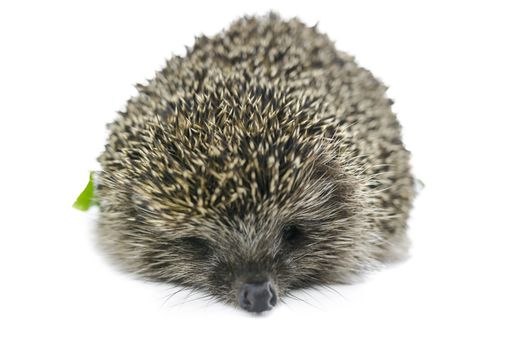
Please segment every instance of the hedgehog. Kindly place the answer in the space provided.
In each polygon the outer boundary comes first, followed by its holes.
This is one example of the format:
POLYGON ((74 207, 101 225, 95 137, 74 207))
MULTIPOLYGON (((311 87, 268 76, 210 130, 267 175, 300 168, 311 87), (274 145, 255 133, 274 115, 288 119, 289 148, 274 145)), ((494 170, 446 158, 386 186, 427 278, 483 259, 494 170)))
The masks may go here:
POLYGON ((183 56, 173 55, 148 83, 136 85, 137 92, 108 127, 107 145, 98 159, 102 170, 95 172, 95 191, 100 207, 97 234, 99 244, 117 265, 126 271, 142 278, 203 292, 214 300, 256 313, 267 312, 298 289, 353 283, 369 272, 407 255, 409 243, 406 233, 408 218, 415 192, 410 166, 410 153, 402 143, 401 126, 392 110, 393 101, 386 96, 387 87, 368 70, 359 66, 353 56, 337 50, 334 43, 315 26, 308 26, 297 18, 285 19, 273 12, 267 14, 241 17, 215 36, 199 36, 183 56))

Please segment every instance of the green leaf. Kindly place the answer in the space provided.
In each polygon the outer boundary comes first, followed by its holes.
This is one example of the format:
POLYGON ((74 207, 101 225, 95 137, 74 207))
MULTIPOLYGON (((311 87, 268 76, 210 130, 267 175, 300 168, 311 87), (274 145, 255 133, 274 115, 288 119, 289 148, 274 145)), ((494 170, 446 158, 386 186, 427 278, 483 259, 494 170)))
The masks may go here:
POLYGON ((72 207, 79 210, 83 211, 87 211, 90 207, 97 204, 96 198, 94 196, 93 182, 93 178, 94 172, 90 171, 89 181, 85 188, 82 192, 77 198, 72 207))

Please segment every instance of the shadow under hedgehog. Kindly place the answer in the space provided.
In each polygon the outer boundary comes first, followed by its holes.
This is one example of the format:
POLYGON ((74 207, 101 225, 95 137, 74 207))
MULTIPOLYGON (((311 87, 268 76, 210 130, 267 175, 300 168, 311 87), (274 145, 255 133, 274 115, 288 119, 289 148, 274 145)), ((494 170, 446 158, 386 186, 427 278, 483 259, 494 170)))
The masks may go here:
POLYGON ((260 17, 244 17, 213 37, 199 37, 184 57, 173 56, 147 85, 138 85, 138 94, 129 100, 125 109, 109 127, 110 132, 105 150, 98 159, 103 169, 95 174, 95 193, 99 201, 98 238, 100 245, 125 270, 151 280, 167 282, 202 291, 217 300, 235 305, 252 312, 267 311, 295 289, 338 283, 347 283, 390 260, 401 258, 407 252, 406 223, 415 193, 409 162, 410 155, 402 143, 400 125, 391 109, 392 101, 385 96, 386 87, 367 70, 358 66, 352 56, 337 50, 327 36, 295 19, 283 20, 275 13, 260 17))

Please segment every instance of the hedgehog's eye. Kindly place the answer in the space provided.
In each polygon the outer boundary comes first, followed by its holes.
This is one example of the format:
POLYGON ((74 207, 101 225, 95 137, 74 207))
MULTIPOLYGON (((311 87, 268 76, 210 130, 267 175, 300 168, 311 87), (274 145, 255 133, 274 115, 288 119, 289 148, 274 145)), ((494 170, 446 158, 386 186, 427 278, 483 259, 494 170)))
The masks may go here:
POLYGON ((302 234, 301 230, 300 229, 297 225, 291 224, 287 224, 289 225, 284 226, 281 234, 284 241, 291 244, 296 242, 301 238, 302 234))
POLYGON ((211 252, 211 248, 208 242, 204 239, 197 237, 189 236, 191 237, 185 237, 181 238, 181 240, 185 247, 186 248, 191 251, 194 252, 199 255, 205 256, 207 255, 211 252))

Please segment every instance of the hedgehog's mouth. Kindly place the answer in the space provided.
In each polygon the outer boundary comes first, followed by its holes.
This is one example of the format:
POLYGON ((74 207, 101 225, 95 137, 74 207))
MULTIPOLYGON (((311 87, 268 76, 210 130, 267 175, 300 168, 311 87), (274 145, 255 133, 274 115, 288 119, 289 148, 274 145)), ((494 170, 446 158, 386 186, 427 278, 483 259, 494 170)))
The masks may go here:
POLYGON ((240 306, 246 311, 258 313, 270 310, 277 304, 277 294, 270 280, 266 279, 267 280, 254 281, 250 283, 243 283, 238 292, 238 301, 240 306))

